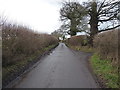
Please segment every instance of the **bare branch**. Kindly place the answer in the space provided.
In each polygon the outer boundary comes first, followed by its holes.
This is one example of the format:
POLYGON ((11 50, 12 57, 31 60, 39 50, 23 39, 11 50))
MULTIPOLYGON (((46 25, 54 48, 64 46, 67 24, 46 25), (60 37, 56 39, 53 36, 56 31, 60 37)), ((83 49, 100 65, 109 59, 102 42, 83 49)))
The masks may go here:
POLYGON ((101 11, 106 0, 104 0, 101 4, 98 10, 98 13, 101 11))
POLYGON ((120 25, 117 25, 117 26, 110 28, 105 29, 103 30, 99 30, 99 33, 105 31, 107 31, 120 27, 120 25))
POLYGON ((100 22, 104 22, 112 20, 115 20, 113 19, 117 16, 115 15, 112 16, 107 19, 99 20, 101 19, 97 20, 100 22))

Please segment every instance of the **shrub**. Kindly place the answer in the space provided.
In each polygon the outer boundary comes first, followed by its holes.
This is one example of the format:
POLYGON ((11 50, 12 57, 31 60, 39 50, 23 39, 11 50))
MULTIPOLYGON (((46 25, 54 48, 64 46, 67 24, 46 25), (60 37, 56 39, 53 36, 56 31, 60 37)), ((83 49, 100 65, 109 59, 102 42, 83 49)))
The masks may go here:
POLYGON ((34 54, 38 52, 38 51, 42 51, 45 48, 51 45, 53 45, 57 43, 58 41, 55 37, 47 34, 39 34, 34 32, 30 29, 24 26, 17 25, 5 24, 2 27, 2 52, 3 50, 2 56, 3 66, 4 66, 15 63, 22 60, 26 57, 34 54))
POLYGON ((86 43, 86 36, 84 35, 80 35, 78 36, 73 36, 66 41, 67 43, 73 46, 84 46, 86 43))
POLYGON ((96 50, 99 54, 102 60, 103 59, 107 59, 112 61, 114 65, 115 63, 115 66, 118 62, 118 48, 120 45, 119 43, 118 45, 118 31, 119 31, 119 35, 120 33, 120 31, 119 30, 111 30, 112 31, 107 31, 103 33, 101 33, 95 36, 94 41, 94 46, 96 49, 96 50))

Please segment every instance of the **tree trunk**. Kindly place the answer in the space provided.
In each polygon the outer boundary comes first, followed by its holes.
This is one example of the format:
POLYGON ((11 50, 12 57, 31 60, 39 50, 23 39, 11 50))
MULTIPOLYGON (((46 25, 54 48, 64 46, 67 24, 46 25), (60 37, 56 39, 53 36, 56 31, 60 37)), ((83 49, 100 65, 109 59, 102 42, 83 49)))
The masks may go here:
POLYGON ((71 21, 70 31, 70 35, 73 36, 77 34, 76 25, 74 17, 71 21))
POLYGON ((94 36, 98 33, 98 18, 97 7, 97 3, 95 2, 93 2, 90 14, 90 38, 89 42, 90 46, 93 46, 93 40, 94 36))

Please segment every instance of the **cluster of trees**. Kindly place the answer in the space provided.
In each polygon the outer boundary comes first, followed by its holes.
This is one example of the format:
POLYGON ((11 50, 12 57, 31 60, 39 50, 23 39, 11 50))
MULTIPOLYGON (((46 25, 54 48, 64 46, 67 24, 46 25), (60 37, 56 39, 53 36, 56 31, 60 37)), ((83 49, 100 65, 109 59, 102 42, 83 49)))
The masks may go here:
POLYGON ((73 36, 77 34, 77 32, 85 32, 89 36, 89 40, 88 41, 89 45, 93 46, 93 39, 95 35, 101 32, 106 31, 117 28, 120 26, 119 23, 120 16, 119 15, 120 11, 119 9, 120 1, 116 0, 94 0, 90 1, 84 2, 81 4, 78 2, 74 1, 64 2, 60 10, 60 18, 63 23, 63 24, 60 28, 62 29, 60 30, 66 31, 69 35, 73 36))
POLYGON ((60 39, 63 40, 65 39, 65 35, 67 35, 66 31, 61 30, 63 29, 60 29, 56 30, 50 34, 58 38, 59 41, 60 39))

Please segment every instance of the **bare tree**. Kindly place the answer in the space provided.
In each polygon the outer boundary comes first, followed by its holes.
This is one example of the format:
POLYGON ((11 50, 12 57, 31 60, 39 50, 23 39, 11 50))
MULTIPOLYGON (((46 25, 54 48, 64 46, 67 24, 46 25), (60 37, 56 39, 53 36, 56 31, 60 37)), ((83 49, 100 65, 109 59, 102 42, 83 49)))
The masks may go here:
POLYGON ((96 34, 100 32, 107 31, 113 29, 114 29, 120 26, 120 24, 119 26, 117 19, 118 21, 117 17, 119 10, 118 6, 120 2, 120 1, 115 0, 111 0, 107 1, 109 0, 105 0, 99 1, 94 0, 91 2, 85 2, 84 5, 86 8, 86 10, 88 14, 90 17, 89 23, 90 25, 90 42, 91 46, 93 43, 93 39, 96 34), (106 23, 110 25, 106 27, 101 29, 98 27, 102 24, 105 24, 106 23), (109 23, 114 22, 115 24, 113 25, 109 23))
POLYGON ((51 34, 59 39, 60 38, 62 38, 64 41, 66 34, 67 36, 67 32, 60 27, 60 28, 51 33, 51 34))

